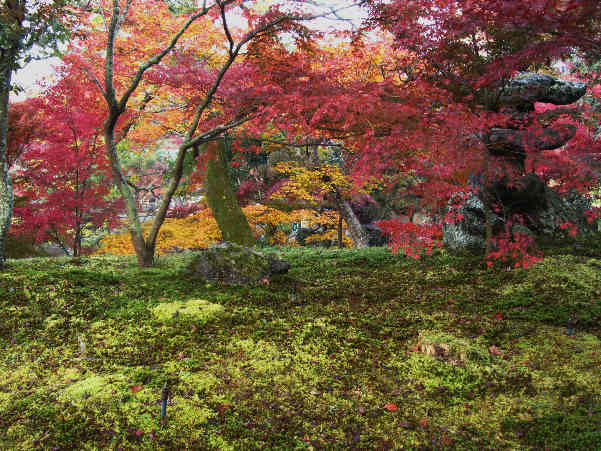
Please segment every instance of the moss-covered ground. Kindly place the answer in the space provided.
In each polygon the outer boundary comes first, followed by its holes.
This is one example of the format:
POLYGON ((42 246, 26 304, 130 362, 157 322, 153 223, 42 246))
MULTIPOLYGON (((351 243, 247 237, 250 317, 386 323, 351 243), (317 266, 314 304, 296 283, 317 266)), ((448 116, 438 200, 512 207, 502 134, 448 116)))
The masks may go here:
POLYGON ((416 262, 383 249, 351 250, 298 249, 281 251, 292 264, 290 273, 266 284, 248 288, 215 286, 185 276, 186 256, 160 257, 156 268, 139 270, 131 257, 97 257, 72 260, 46 258, 12 261, 0 276, 0 449, 427 449, 601 449, 601 259, 555 254, 527 270, 487 269, 480 258, 437 255, 416 262), (161 389, 167 382, 170 392, 165 423, 161 421, 161 389))

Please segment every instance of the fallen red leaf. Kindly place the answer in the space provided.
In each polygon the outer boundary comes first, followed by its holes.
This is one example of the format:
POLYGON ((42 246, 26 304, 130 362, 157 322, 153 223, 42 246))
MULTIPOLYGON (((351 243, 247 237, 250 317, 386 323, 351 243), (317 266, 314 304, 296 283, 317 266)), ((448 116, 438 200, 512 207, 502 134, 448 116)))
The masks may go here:
POLYGON ((441 440, 444 445, 451 445, 453 441, 449 437, 445 436, 443 436, 442 435, 441 440))
POLYGON ((503 320, 503 316, 501 312, 495 314, 494 319, 498 321, 502 321, 503 320))
POLYGON ((231 405, 223 404, 218 407, 220 414, 223 414, 226 410, 231 408, 231 405))
POLYGON ((393 412, 391 411, 396 411, 398 410, 398 406, 396 404, 392 403, 388 403, 382 407, 385 408, 383 409, 393 412))
POLYGON ((135 434, 139 437, 140 436, 144 433, 143 432, 141 429, 137 429, 135 434))
POLYGON ((419 421, 420 426, 425 427, 429 424, 429 420, 428 418, 424 418, 419 421))
POLYGON ((502 352, 494 345, 493 345, 489 347, 489 352, 493 355, 498 356, 502 355, 502 352))
POLYGON ((140 391, 141 387, 140 385, 134 385, 130 387, 130 388, 133 393, 136 393, 140 391))

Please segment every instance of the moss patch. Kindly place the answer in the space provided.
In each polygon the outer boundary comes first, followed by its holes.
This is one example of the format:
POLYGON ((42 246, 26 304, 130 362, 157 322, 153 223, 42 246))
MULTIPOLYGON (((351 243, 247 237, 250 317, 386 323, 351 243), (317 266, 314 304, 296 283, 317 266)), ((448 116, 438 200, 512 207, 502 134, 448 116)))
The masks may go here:
POLYGON ((67 258, 11 261, 0 277, 0 449, 201 449, 212 450, 235 449, 601 449, 601 310, 601 283, 597 260, 558 254, 526 270, 489 271, 479 258, 441 253, 415 262, 385 249, 327 250, 317 249, 282 249, 283 257, 293 264, 289 274, 255 286, 231 286, 202 283, 185 272, 195 255, 160 257, 156 267, 140 270, 132 257, 81 258, 76 264, 67 258), (161 389, 166 382, 170 393, 165 424, 160 423, 161 389))
POLYGON ((193 319, 197 320, 203 324, 218 317, 224 310, 222 306, 218 304, 214 304, 202 299, 192 299, 194 300, 168 302, 162 303, 152 308, 153 315, 160 320, 172 319, 180 317, 188 319, 193 319))

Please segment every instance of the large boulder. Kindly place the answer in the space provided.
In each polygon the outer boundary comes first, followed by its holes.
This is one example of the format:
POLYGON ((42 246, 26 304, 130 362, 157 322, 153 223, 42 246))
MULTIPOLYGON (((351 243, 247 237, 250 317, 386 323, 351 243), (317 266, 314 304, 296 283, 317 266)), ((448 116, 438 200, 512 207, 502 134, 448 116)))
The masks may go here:
MULTIPOLYGON (((447 246, 454 248, 471 248, 480 249, 485 246, 486 227, 484 202, 500 205, 505 219, 519 214, 526 222, 522 225, 513 225, 513 232, 525 233, 553 238, 563 238, 570 229, 566 223, 576 224, 581 234, 590 235, 597 233, 596 226, 587 222, 585 213, 592 206, 585 197, 577 195, 561 196, 535 174, 531 173, 522 176, 519 180, 503 180, 485 185, 476 174, 469 181, 479 195, 473 194, 461 202, 456 212, 460 221, 443 225, 443 240, 447 246)), ((530 152, 558 149, 567 143, 576 134, 576 128, 568 124, 554 124, 553 115, 534 115, 539 125, 531 126, 529 119, 521 125, 522 120, 529 118, 536 102, 543 102, 558 105, 568 105, 580 99, 586 92, 586 84, 558 80, 551 76, 532 73, 521 73, 498 90, 492 90, 497 107, 511 113, 513 120, 510 128, 492 127, 482 138, 490 154, 503 157, 505 162, 512 164, 517 171, 524 173, 526 156, 530 152)), ((504 219, 491 213, 493 233, 497 233, 505 227, 504 219)), ((457 198, 452 198, 449 206, 457 207, 457 198)))
MULTIPOLYGON (((512 232, 554 239, 561 239, 566 237, 570 229, 564 227, 568 222, 577 226, 579 234, 591 237, 598 233, 596 223, 588 223, 585 213, 591 208, 591 200, 575 193, 561 195, 532 174, 528 174, 516 185, 508 187, 499 182, 491 187, 492 195, 502 202, 508 214, 521 214, 525 219, 524 225, 513 224, 512 232)), ((475 250, 485 248, 486 225, 483 200, 477 195, 471 194, 453 210, 461 219, 454 223, 444 223, 443 228, 443 241, 446 246, 456 249, 475 250)), ((504 228, 505 222, 503 218, 491 212, 493 233, 497 233, 504 228)), ((450 205, 456 205, 458 198, 451 198, 450 205)))
POLYGON ((276 274, 284 274, 289 270, 290 264, 271 253, 266 255, 249 248, 231 242, 223 242, 197 252, 187 269, 188 273, 208 281, 239 285, 246 285, 263 281, 276 274))
MULTIPOLYGON (((477 195, 470 193, 462 202, 458 200, 458 195, 453 196, 450 201, 450 205, 452 205, 456 218, 460 218, 453 222, 447 222, 443 224, 443 241, 444 245, 453 249, 459 249, 476 251, 485 247, 486 225, 484 209, 484 203, 477 195)), ((492 214, 493 227, 498 228, 503 222, 499 216, 492 214)))

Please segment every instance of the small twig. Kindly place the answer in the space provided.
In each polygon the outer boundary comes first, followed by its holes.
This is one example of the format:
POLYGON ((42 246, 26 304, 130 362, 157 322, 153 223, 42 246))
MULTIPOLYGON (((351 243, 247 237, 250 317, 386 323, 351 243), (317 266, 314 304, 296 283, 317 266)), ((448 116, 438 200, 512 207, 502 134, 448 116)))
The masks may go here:
POLYGON ((165 382, 162 391, 162 399, 161 397, 162 402, 161 411, 161 420, 164 424, 165 421, 166 415, 167 402, 169 394, 168 388, 167 386, 167 382, 165 382))

